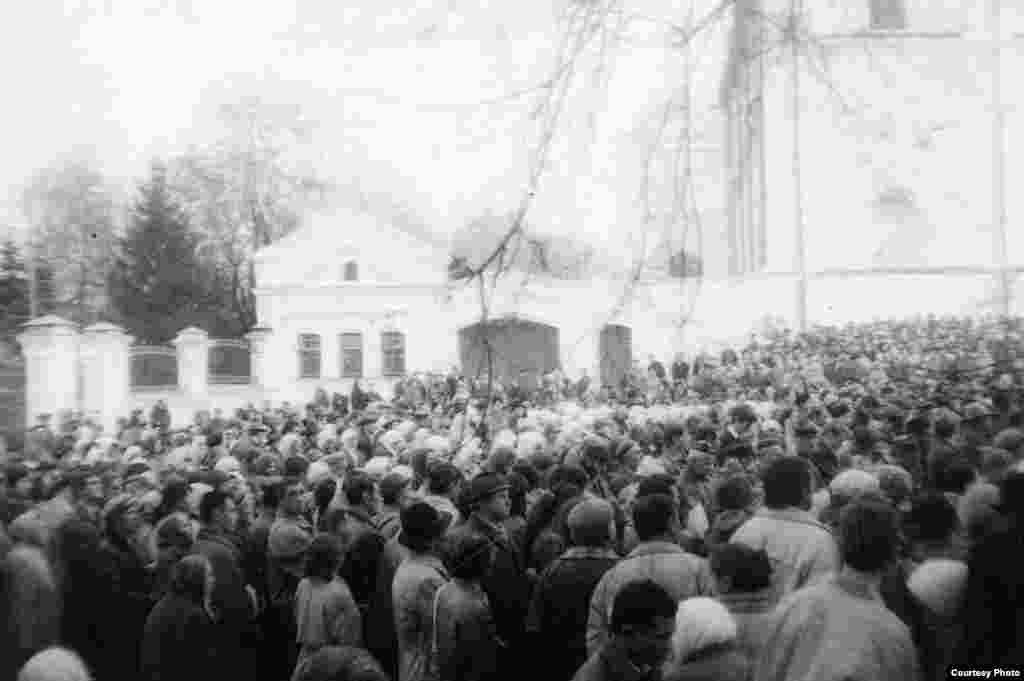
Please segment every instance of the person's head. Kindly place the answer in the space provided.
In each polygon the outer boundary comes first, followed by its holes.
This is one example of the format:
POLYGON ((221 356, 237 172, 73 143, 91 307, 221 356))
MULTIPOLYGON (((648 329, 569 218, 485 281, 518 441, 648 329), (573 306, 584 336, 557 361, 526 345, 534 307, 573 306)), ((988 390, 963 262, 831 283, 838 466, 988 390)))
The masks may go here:
POLYGON ((493 562, 493 551, 491 542, 485 536, 472 532, 455 534, 449 542, 447 547, 446 556, 450 574, 454 578, 472 582, 481 580, 490 569, 493 562))
POLYGON ((749 509, 753 506, 755 499, 753 486, 745 476, 735 475, 723 481, 714 491, 714 504, 720 511, 741 511, 749 509))
POLYGON ((376 482, 371 476, 358 471, 354 471, 347 476, 343 485, 343 492, 346 502, 350 507, 363 509, 371 515, 376 513, 379 508, 379 495, 376 482))
POLYGON ((483 473, 476 476, 470 483, 468 496, 467 500, 474 512, 486 520, 493 522, 501 522, 509 518, 511 509, 510 487, 505 477, 492 473, 483 473))
POLYGON ((665 589, 652 580, 628 582, 617 594, 612 605, 610 632, 615 642, 622 646, 626 654, 634 665, 643 668, 650 668, 661 664, 667 656, 674 631, 677 602, 665 589))
POLYGON ((338 573, 343 558, 343 548, 338 538, 331 534, 324 533, 316 536, 309 547, 305 567, 305 577, 316 579, 324 581, 331 581, 338 573))
POLYGON ((904 525, 911 540, 922 544, 937 545, 947 545, 951 540, 959 525, 957 510, 943 493, 936 491, 926 491, 916 496, 912 501, 910 511, 904 516, 904 525))
POLYGON ((455 466, 446 462, 431 462, 427 468, 426 476, 428 492, 433 495, 451 497, 457 493, 459 484, 462 479, 461 474, 455 466))
POLYGON ((614 535, 614 514, 612 506, 606 501, 599 499, 585 499, 574 506, 568 514, 567 524, 571 541, 574 546, 593 548, 607 547, 614 535))
POLYGON ((966 460, 955 460, 947 465, 938 468, 935 483, 937 488, 942 491, 962 495, 970 485, 976 481, 978 474, 977 469, 966 460))
POLYGON ((890 504, 873 498, 862 497, 849 504, 841 513, 839 524, 839 545, 842 562, 847 566, 863 573, 879 574, 896 558, 899 537, 897 514, 890 504))
POLYGON ((208 558, 201 555, 190 555, 184 557, 172 568, 170 580, 169 591, 173 595, 182 597, 196 604, 202 604, 212 591, 214 586, 214 573, 208 558))
POLYGON ((416 502, 402 509, 400 515, 401 530, 400 541, 408 548, 417 553, 426 553, 432 551, 444 533, 448 522, 433 506, 423 502, 416 502))
POLYGON ((809 465, 804 459, 797 457, 782 457, 771 462, 762 473, 765 506, 772 509, 797 508, 809 508, 812 492, 812 475, 809 465))
POLYGON ((0 621, 0 625, 6 624, 20 650, 39 650, 56 643, 59 637, 60 609, 60 597, 57 587, 55 576, 45 555, 39 548, 23 545, 14 547, 0 562, 0 598, 10 616, 7 622, 0 621))
POLYGON ((199 505, 199 520, 205 526, 226 532, 233 532, 237 523, 238 513, 234 500, 227 494, 217 490, 206 493, 202 498, 199 505))
POLYGON ((671 640, 671 650, 669 668, 684 664, 694 656, 710 648, 735 643, 738 635, 738 625, 729 610, 715 599, 707 597, 697 597, 684 600, 679 604, 675 620, 675 630, 671 640))
POLYGON ((663 494, 652 494, 635 500, 632 511, 634 524, 639 540, 644 542, 673 537, 678 517, 675 503, 670 496, 663 494))
POLYGON ((773 568, 765 551, 757 550, 742 544, 726 543, 712 549, 710 560, 710 567, 720 593, 749 593, 768 588, 772 581, 773 568))
POLYGON ((407 505, 411 497, 409 489, 410 484, 410 480, 401 474, 395 473, 391 473, 384 477, 379 484, 379 489, 382 503, 387 507, 396 508, 401 508, 407 505))

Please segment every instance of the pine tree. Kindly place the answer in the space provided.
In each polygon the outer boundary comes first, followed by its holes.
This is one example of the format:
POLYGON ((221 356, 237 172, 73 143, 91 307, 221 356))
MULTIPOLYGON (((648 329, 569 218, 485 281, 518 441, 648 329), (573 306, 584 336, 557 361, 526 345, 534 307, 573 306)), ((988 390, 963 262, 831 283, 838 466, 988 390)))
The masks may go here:
POLYGON ((149 181, 141 186, 133 208, 127 232, 120 241, 117 261, 110 278, 112 303, 128 332, 144 343, 166 343, 182 329, 191 325, 204 326, 211 313, 211 298, 208 293, 209 274, 198 258, 199 237, 191 228, 187 215, 176 202, 169 190, 164 167, 154 163, 149 181))

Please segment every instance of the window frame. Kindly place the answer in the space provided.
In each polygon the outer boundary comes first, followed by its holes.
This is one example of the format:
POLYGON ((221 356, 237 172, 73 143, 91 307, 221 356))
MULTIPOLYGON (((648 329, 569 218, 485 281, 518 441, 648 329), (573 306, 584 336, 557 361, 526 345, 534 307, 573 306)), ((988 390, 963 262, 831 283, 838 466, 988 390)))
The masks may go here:
POLYGON ((306 333, 298 333, 298 344, 297 348, 298 362, 298 376, 300 380, 320 380, 323 375, 323 340, 321 334, 312 332, 306 333), (305 372, 307 357, 313 357, 314 355, 316 359, 316 375, 310 375, 305 372), (311 344, 307 344, 306 340, 315 339, 315 349, 311 344))
POLYGON ((365 370, 365 345, 364 334, 359 331, 344 331, 338 334, 339 352, 339 374, 342 379, 360 379, 364 378, 365 370), (346 365, 347 352, 357 350, 359 360, 358 371, 354 373, 347 372, 346 365), (350 339, 354 337, 358 339, 358 347, 351 347, 346 344, 346 338, 350 339))
POLYGON ((381 350, 381 374, 385 377, 401 377, 406 375, 407 371, 406 365, 407 341, 407 336, 404 332, 392 329, 381 332, 380 336, 381 350), (395 351, 392 344, 388 342, 390 338, 397 338, 400 342, 400 368, 394 368, 389 364, 389 359, 395 351))
POLYGON ((344 263, 342 277, 344 282, 359 282, 359 271, 358 262, 355 260, 349 260, 344 263))

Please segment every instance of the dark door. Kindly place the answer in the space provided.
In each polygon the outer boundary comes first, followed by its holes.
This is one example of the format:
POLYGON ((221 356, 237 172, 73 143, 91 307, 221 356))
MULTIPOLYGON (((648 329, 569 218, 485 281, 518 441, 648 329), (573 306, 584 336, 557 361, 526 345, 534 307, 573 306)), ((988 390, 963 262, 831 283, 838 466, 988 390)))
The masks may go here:
POLYGON ((600 365, 602 385, 618 386, 623 377, 630 371, 632 359, 631 338, 631 331, 630 327, 619 325, 607 325, 602 328, 600 339, 600 365))
POLYGON ((492 363, 495 381, 510 381, 518 383, 523 371, 528 380, 534 381, 539 375, 553 370, 559 365, 559 333, 556 327, 522 320, 510 319, 499 319, 466 327, 459 332, 460 361, 465 376, 486 380, 488 376, 488 366, 492 363))

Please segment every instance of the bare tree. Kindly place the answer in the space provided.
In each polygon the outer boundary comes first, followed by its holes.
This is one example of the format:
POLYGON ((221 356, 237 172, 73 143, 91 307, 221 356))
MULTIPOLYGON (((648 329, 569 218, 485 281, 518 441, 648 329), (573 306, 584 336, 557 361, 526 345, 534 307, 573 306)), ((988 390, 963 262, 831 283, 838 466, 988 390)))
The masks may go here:
POLYGON ((109 304, 106 286, 117 228, 117 206, 113 191, 102 173, 88 160, 74 158, 58 162, 36 173, 28 182, 22 193, 22 206, 30 226, 28 258, 44 262, 55 274, 53 295, 58 313, 67 315, 80 324, 94 323, 107 314, 109 304))

